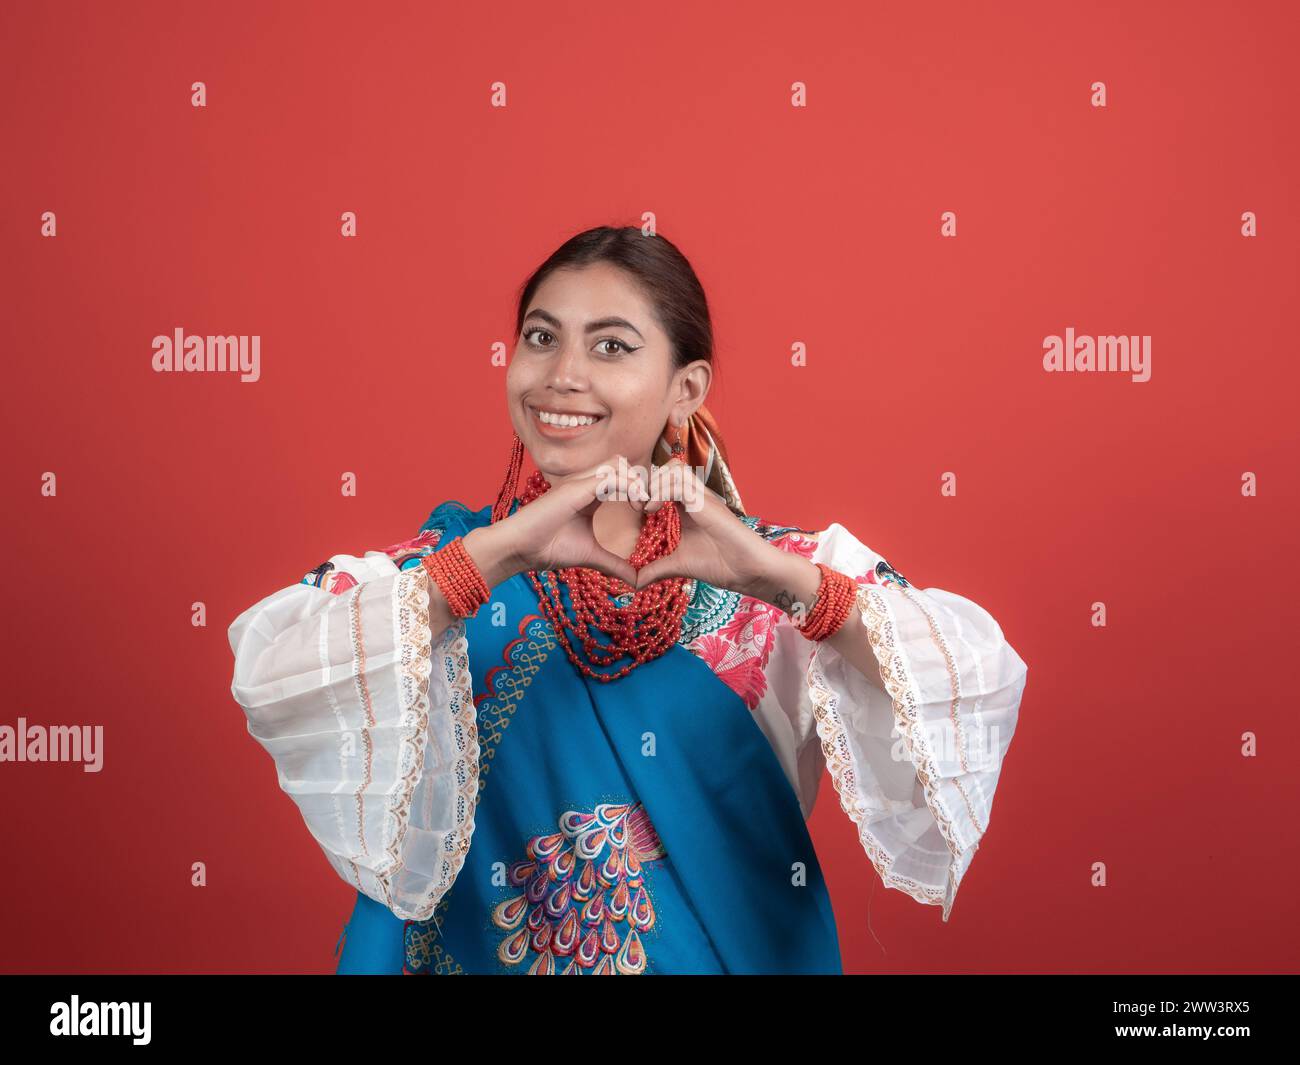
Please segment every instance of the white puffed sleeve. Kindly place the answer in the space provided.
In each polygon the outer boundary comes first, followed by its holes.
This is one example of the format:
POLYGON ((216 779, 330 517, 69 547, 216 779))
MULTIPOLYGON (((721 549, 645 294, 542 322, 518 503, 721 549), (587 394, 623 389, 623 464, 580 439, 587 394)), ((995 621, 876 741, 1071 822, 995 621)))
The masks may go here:
POLYGON ((989 825, 995 789, 1014 732, 1028 669, 988 612, 970 600, 938 588, 918 589, 840 524, 815 533, 760 525, 771 542, 854 577, 858 584, 855 608, 845 623, 865 627, 885 691, 872 684, 827 641, 807 641, 780 610, 765 668, 767 687, 758 715, 783 716, 790 739, 776 747, 796 764, 790 772, 806 813, 810 812, 824 760, 843 809, 855 825, 863 848, 886 887, 902 890, 921 903, 940 905, 946 923, 960 884, 989 825))
POLYGON ((455 623, 432 641, 427 571, 412 559, 433 549, 437 533, 423 533, 416 540, 359 556, 338 553, 299 583, 277 591, 244 611, 228 629, 235 663, 231 692, 246 714, 248 731, 274 759, 280 788, 293 797, 311 833, 340 877, 402 919, 427 919, 462 867, 472 838, 479 755, 464 623, 455 623))

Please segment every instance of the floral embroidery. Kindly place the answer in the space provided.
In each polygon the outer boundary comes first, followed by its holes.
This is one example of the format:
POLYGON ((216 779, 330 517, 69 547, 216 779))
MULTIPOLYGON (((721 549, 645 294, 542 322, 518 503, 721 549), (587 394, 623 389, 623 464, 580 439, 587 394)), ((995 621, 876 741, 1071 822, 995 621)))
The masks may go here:
POLYGON ((786 552, 796 554, 811 560, 816 549, 817 541, 815 534, 811 534, 804 530, 795 530, 781 535, 777 538, 770 541, 773 545, 786 552))
MULTIPOLYGON (((754 710, 767 690, 766 668, 773 648, 778 626, 785 612, 761 600, 731 592, 722 593, 703 584, 694 598, 706 603, 693 618, 688 610, 688 619, 696 623, 683 638, 683 644, 707 663, 718 677, 740 696, 750 710, 754 710), (714 623, 710 627, 701 624, 706 618, 714 623)), ((742 522, 782 550, 811 559, 817 544, 816 531, 767 523, 754 516, 745 516, 742 522)))
MULTIPOLYGON (((518 627, 519 636, 507 643, 503 650, 504 665, 495 666, 485 674, 486 691, 474 694, 480 757, 476 803, 481 801, 487 785, 495 749, 501 743, 510 720, 547 657, 558 646, 554 629, 542 615, 530 614, 522 618, 518 627)), ((408 920, 403 927, 404 954, 403 975, 436 975, 464 974, 464 970, 439 941, 439 925, 451 903, 454 892, 447 892, 433 916, 422 921, 408 920)))
POLYGON ((718 634, 741 645, 751 644, 761 649, 762 658, 765 664, 772 639, 782 613, 777 607, 751 597, 742 597, 739 607, 729 621, 718 630, 718 634))
POLYGON ((720 625, 732 616, 741 598, 739 594, 728 589, 719 589, 707 583, 693 580, 689 604, 683 622, 682 634, 679 642, 688 647, 701 636, 716 631, 720 625))
POLYGON ((741 521, 769 542, 776 542, 792 533, 797 533, 807 537, 812 537, 815 542, 816 531, 788 525, 779 525, 764 521, 755 516, 747 516, 741 521))
POLYGON ((410 568, 418 563, 421 559, 430 554, 440 541, 442 533, 442 529, 425 529, 414 538, 382 549, 395 563, 399 569, 410 568))
POLYGON ((337 595, 356 587, 360 583, 353 575, 344 570, 337 569, 331 561, 325 561, 316 568, 305 575, 300 583, 320 588, 337 595))
MULTIPOLYGON (((766 668, 773 649, 778 626, 786 613, 765 601, 700 584, 695 591, 683 627, 682 644, 706 662, 717 676, 740 696, 752 712, 767 691, 766 668)), ((739 518, 743 523, 778 549, 812 560, 818 545, 819 533, 815 530, 771 523, 752 515, 739 518)), ((910 583, 886 561, 882 559, 871 569, 853 578, 858 585, 910 587, 910 583)))
POLYGON ((855 581, 859 584, 872 584, 886 586, 893 584, 904 588, 911 587, 910 583, 886 561, 882 559, 877 564, 874 569, 863 575, 855 577, 855 581))
POLYGON ((766 691, 767 685, 766 677, 758 656, 739 647, 733 642, 718 635, 711 634, 699 638, 689 649, 709 665, 714 674, 743 699, 749 709, 754 709, 766 691))
POLYGON ((740 597, 731 618, 714 633, 700 637, 689 648, 704 660, 719 678, 736 692, 752 711, 767 690, 765 669, 772 650, 781 612, 776 607, 751 597, 740 597))
MULTIPOLYGON (((388 556, 400 570, 409 569, 418 564, 421 559, 432 552, 441 538, 442 529, 426 529, 414 538, 383 548, 376 552, 366 553, 382 553, 388 556)), ((341 594, 355 587, 360 583, 354 575, 336 567, 333 562, 327 560, 305 575, 300 583, 321 588, 334 594, 341 594)))
POLYGON ((509 866, 509 883, 525 891, 499 903, 492 912, 492 923, 508 933, 496 952, 503 964, 522 964, 530 952, 536 954, 527 971, 529 975, 593 975, 644 974, 648 961, 640 938, 655 925, 656 914, 644 881, 643 864, 664 858, 667 854, 642 803, 599 805, 592 812, 568 811, 557 820, 561 832, 531 837, 526 845, 527 859, 509 866))

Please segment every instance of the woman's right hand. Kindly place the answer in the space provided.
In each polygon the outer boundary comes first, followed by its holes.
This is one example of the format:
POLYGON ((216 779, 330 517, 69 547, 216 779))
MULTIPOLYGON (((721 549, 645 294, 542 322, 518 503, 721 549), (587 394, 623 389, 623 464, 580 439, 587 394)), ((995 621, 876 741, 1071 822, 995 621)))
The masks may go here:
POLYGON ((606 498, 637 499, 634 483, 645 489, 643 474, 616 455, 587 472, 548 489, 542 495, 499 522, 472 530, 465 537, 465 547, 482 571, 490 587, 494 586, 493 575, 501 579, 519 572, 584 567, 600 571, 636 588, 636 570, 627 559, 617 556, 597 543, 591 519, 606 498))

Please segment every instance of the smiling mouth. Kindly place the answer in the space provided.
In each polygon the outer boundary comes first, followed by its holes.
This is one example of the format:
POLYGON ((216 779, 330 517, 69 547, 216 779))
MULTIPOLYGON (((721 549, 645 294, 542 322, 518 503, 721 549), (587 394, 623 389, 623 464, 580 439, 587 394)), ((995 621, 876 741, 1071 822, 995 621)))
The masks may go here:
POLYGON ((564 439, 579 436, 601 425, 606 420, 604 415, 563 415, 530 406, 529 411, 534 424, 542 435, 564 439))

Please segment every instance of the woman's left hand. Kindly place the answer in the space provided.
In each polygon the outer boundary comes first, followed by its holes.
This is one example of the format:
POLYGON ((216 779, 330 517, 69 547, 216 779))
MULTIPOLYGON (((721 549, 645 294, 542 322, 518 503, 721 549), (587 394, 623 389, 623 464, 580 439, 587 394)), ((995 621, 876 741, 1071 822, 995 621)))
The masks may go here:
POLYGON ((674 552, 639 569, 636 588, 643 588, 657 580, 678 576, 700 580, 713 586, 772 602, 784 590, 810 586, 815 595, 819 573, 806 559, 781 550, 739 520, 718 494, 706 487, 691 468, 677 461, 651 468, 650 501, 631 500, 634 507, 651 514, 671 500, 677 500, 681 521, 681 541, 674 552))

